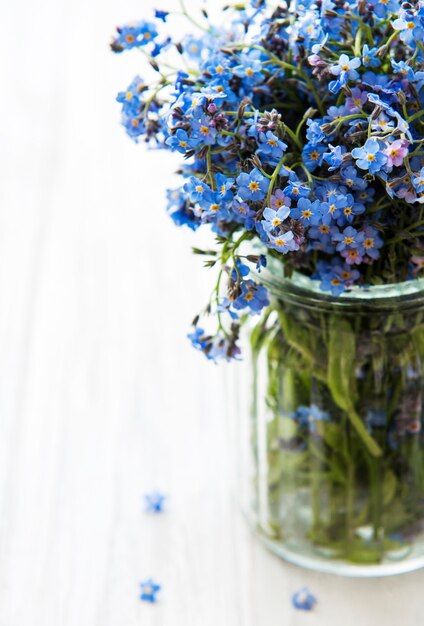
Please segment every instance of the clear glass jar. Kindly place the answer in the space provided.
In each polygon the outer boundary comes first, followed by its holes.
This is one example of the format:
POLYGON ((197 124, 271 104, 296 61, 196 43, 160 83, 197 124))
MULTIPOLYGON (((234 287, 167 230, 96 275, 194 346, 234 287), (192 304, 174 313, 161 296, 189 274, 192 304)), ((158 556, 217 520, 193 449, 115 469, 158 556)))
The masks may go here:
POLYGON ((424 280, 413 280, 401 284, 355 289, 336 298, 320 292, 317 282, 300 275, 285 280, 281 268, 260 278, 272 294, 272 312, 250 330, 252 398, 248 431, 244 468, 248 462, 247 508, 253 525, 270 549, 287 560, 312 569, 353 576, 374 576, 401 573, 424 566, 424 435, 422 427, 424 384, 424 280))

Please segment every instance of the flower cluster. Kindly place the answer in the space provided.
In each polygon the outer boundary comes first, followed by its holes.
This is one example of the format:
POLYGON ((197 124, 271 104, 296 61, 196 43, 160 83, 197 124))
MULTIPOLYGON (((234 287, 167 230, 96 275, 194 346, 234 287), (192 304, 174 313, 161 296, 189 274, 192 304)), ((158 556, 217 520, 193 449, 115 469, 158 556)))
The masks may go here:
POLYGON ((336 296, 356 285, 362 286, 408 280, 424 271, 424 0, 394 0, 308 0, 298 3, 252 0, 225 10, 226 26, 215 27, 204 10, 198 20, 181 8, 200 33, 177 41, 160 32, 174 16, 158 9, 153 22, 143 21, 119 28, 111 48, 117 53, 134 47, 141 51, 157 74, 157 81, 148 83, 137 77, 117 98, 122 105, 122 122, 130 137, 179 153, 186 159, 181 171, 184 181, 178 189, 168 191, 168 210, 175 223, 193 229, 210 228, 216 236, 216 249, 195 251, 206 256, 206 265, 218 269, 217 286, 204 314, 216 314, 218 328, 206 333, 198 315, 190 339, 212 360, 237 357, 238 324, 250 314, 259 314, 270 302, 257 274, 271 257, 281 261, 288 276, 295 270, 319 281, 321 289, 336 296))

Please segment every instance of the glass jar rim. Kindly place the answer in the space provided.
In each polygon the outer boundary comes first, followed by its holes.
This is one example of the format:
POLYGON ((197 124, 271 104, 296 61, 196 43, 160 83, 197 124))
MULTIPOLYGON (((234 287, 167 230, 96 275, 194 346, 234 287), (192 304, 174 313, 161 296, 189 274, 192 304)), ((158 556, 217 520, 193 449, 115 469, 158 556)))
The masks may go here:
POLYGON ((275 298, 293 301, 302 305, 327 309, 329 308, 348 311, 353 310, 363 310, 379 312, 386 310, 401 309, 424 309, 424 278, 413 278, 403 282, 364 286, 354 286, 339 295, 335 295, 321 290, 319 281, 299 272, 294 272, 291 277, 284 276, 284 264, 269 258, 267 268, 256 274, 256 280, 265 286, 275 298))

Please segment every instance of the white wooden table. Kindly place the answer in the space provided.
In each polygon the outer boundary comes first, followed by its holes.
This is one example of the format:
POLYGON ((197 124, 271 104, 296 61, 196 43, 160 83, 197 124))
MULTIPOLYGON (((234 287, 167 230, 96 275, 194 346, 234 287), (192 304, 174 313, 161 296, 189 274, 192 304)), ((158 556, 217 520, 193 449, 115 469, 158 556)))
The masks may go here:
POLYGON ((150 153, 128 141, 119 126, 115 93, 139 71, 139 56, 115 57, 107 49, 113 25, 142 15, 151 2, 99 0, 46 0, 32 3, 3 2, 1 47, 0 344, 0 626, 294 626, 300 624, 327 626, 421 626, 424 622, 422 596, 424 572, 385 580, 349 580, 303 572, 272 557, 251 536, 239 514, 235 495, 234 426, 225 411, 222 381, 228 370, 210 364, 189 347, 185 335, 191 318, 203 304, 213 279, 190 254, 193 235, 176 229, 164 212, 164 189, 177 162, 172 157, 150 153), (142 514, 142 493, 156 487, 170 496, 165 516, 151 517, 142 514), (291 593, 306 583, 318 597, 319 604, 312 614, 297 612, 290 606, 291 593), (138 601, 138 582, 151 576, 163 585, 159 603, 153 607, 138 601))

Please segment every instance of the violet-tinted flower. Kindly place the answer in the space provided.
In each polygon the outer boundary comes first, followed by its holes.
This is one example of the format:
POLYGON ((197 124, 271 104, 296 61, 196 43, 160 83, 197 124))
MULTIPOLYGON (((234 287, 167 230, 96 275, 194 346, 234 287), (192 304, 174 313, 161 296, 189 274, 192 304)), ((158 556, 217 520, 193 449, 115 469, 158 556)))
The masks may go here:
POLYGON ((402 165, 406 156, 408 153, 408 142, 404 140, 394 140, 388 147, 384 149, 384 153, 387 157, 387 161, 386 165, 389 167, 397 166, 398 167, 402 165))

